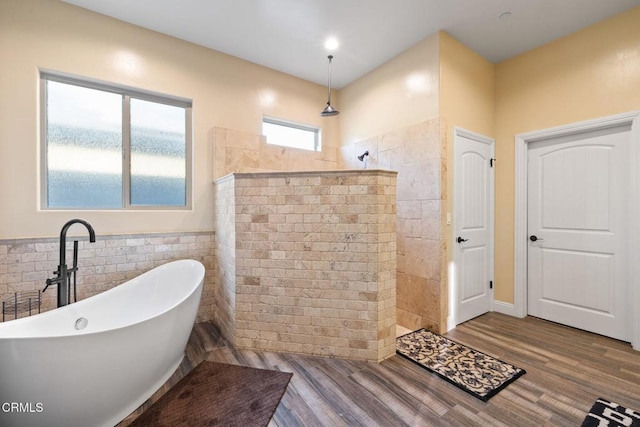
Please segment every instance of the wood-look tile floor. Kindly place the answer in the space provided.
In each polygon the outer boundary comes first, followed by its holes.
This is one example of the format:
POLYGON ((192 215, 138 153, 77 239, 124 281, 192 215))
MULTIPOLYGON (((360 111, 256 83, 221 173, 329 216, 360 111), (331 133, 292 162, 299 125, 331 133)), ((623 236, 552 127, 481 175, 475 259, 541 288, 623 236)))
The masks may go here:
POLYGON ((212 323, 196 324, 187 348, 187 356, 177 373, 153 398, 119 425, 124 427, 194 366, 205 360, 293 372, 292 380, 269 426, 579 426, 596 398, 602 397, 640 411, 640 352, 633 351, 629 344, 530 317, 519 319, 495 313, 489 313, 460 325, 448 333, 447 337, 525 369, 527 373, 487 402, 479 400, 403 358, 394 356, 380 364, 291 354, 237 350, 227 344, 212 323))

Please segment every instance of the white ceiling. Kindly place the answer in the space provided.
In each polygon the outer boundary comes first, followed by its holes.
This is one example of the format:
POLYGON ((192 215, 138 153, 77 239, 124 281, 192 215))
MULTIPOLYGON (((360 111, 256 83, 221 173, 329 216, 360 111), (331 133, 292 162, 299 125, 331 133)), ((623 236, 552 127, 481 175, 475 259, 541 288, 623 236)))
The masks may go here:
POLYGON ((344 86, 382 64, 407 48, 439 30, 445 31, 492 62, 496 63, 568 34, 640 4, 639 0, 136 0, 62 0, 68 3, 204 46, 314 82, 326 85, 328 52, 323 45, 326 38, 334 35, 341 44, 333 53, 332 85, 337 88, 344 86), (498 19, 504 12, 512 12, 509 19, 498 19))

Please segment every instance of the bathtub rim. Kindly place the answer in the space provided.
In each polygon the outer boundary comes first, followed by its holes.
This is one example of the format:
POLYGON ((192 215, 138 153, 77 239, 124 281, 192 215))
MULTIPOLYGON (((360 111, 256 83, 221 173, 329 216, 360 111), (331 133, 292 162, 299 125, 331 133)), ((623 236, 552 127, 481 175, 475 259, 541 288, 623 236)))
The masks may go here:
POLYGON ((50 338, 77 336, 102 333, 110 331, 116 331, 130 326, 133 324, 138 324, 162 315, 174 309, 192 295, 200 286, 204 286, 204 279, 206 270, 202 262, 194 259, 186 258, 185 259, 173 260, 157 266, 105 291, 63 307, 57 307, 44 312, 16 319, 0 322, 0 341, 17 339, 18 340, 50 338), (155 313, 151 316, 132 323, 128 323, 111 328, 87 332, 81 330, 66 334, 59 334, 15 336, 3 336, 3 329, 19 328, 25 323, 45 320, 49 317, 60 315, 64 316, 66 311, 81 310, 87 301, 113 293, 122 292, 127 289, 122 288, 132 282, 137 281, 157 270, 165 269, 176 264, 190 264, 195 266, 199 271, 199 279, 194 281, 193 286, 185 295, 163 310, 155 313))

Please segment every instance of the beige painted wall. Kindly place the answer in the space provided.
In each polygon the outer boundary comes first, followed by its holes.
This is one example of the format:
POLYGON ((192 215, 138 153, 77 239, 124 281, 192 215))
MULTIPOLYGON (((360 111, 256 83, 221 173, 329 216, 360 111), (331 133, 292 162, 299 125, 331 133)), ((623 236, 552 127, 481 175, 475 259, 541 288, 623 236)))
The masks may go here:
POLYGON ((578 32, 496 65, 496 156, 499 160, 496 172, 496 226, 495 299, 509 303, 513 302, 514 254, 514 138, 517 134, 640 109, 640 6, 596 24, 578 32))
MULTIPOLYGON (((0 5, 0 123, 0 238, 43 237, 56 235, 65 221, 73 217, 83 217, 92 223, 99 234, 213 230, 213 128, 218 127, 260 134, 262 114, 322 127, 323 147, 338 147, 338 121, 333 118, 321 118, 319 114, 326 100, 327 88, 220 53, 90 12, 62 2, 50 0, 3 0, 0 5), (47 69, 192 99, 194 129, 193 210, 185 211, 40 211, 39 206, 39 116, 38 68, 47 69)), ((324 58, 318 58, 318 66, 325 66, 324 58)))
POLYGON ((438 115, 439 70, 438 65, 438 34, 436 33, 406 50, 384 64, 340 90, 339 99, 334 104, 340 110, 341 138, 342 145, 348 145, 361 140, 425 121, 438 115))
MULTIPOLYGON (((494 133, 495 93, 495 66, 490 62, 461 43, 445 32, 440 32, 440 116, 448 121, 452 132, 454 125, 491 137, 494 133)), ((452 143, 453 138, 450 132, 448 141, 452 143)))
POLYGON ((443 150, 443 168, 446 175, 443 193, 445 201, 442 216, 444 242, 448 243, 446 250, 447 263, 443 263, 441 285, 441 310, 444 316, 448 314, 447 307, 448 287, 452 285, 449 281, 452 277, 447 277, 448 267, 453 260, 454 252, 454 238, 455 224, 446 225, 446 214, 450 213, 453 218, 453 172, 453 143, 455 126, 490 137, 494 137, 495 105, 495 66, 490 62, 461 43, 445 32, 440 32, 440 102, 442 141, 446 146, 443 150))

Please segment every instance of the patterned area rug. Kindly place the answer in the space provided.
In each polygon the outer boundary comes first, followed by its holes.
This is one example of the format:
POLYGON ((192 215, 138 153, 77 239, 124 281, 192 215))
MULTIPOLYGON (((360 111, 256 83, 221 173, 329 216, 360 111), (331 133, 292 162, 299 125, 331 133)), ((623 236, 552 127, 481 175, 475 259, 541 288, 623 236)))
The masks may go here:
POLYGON ((424 329, 419 330, 396 338, 396 353, 416 363, 483 401, 486 401, 519 377, 523 375, 525 371, 510 364, 424 329))
POLYGON ((267 426, 277 407, 290 381, 291 373, 224 364, 204 361, 182 379, 156 402, 132 422, 129 427, 172 427, 183 426, 187 427, 204 426, 267 426))
POLYGON ((640 413, 626 408, 616 403, 600 398, 598 398, 582 423, 582 427, 640 427, 640 413))

